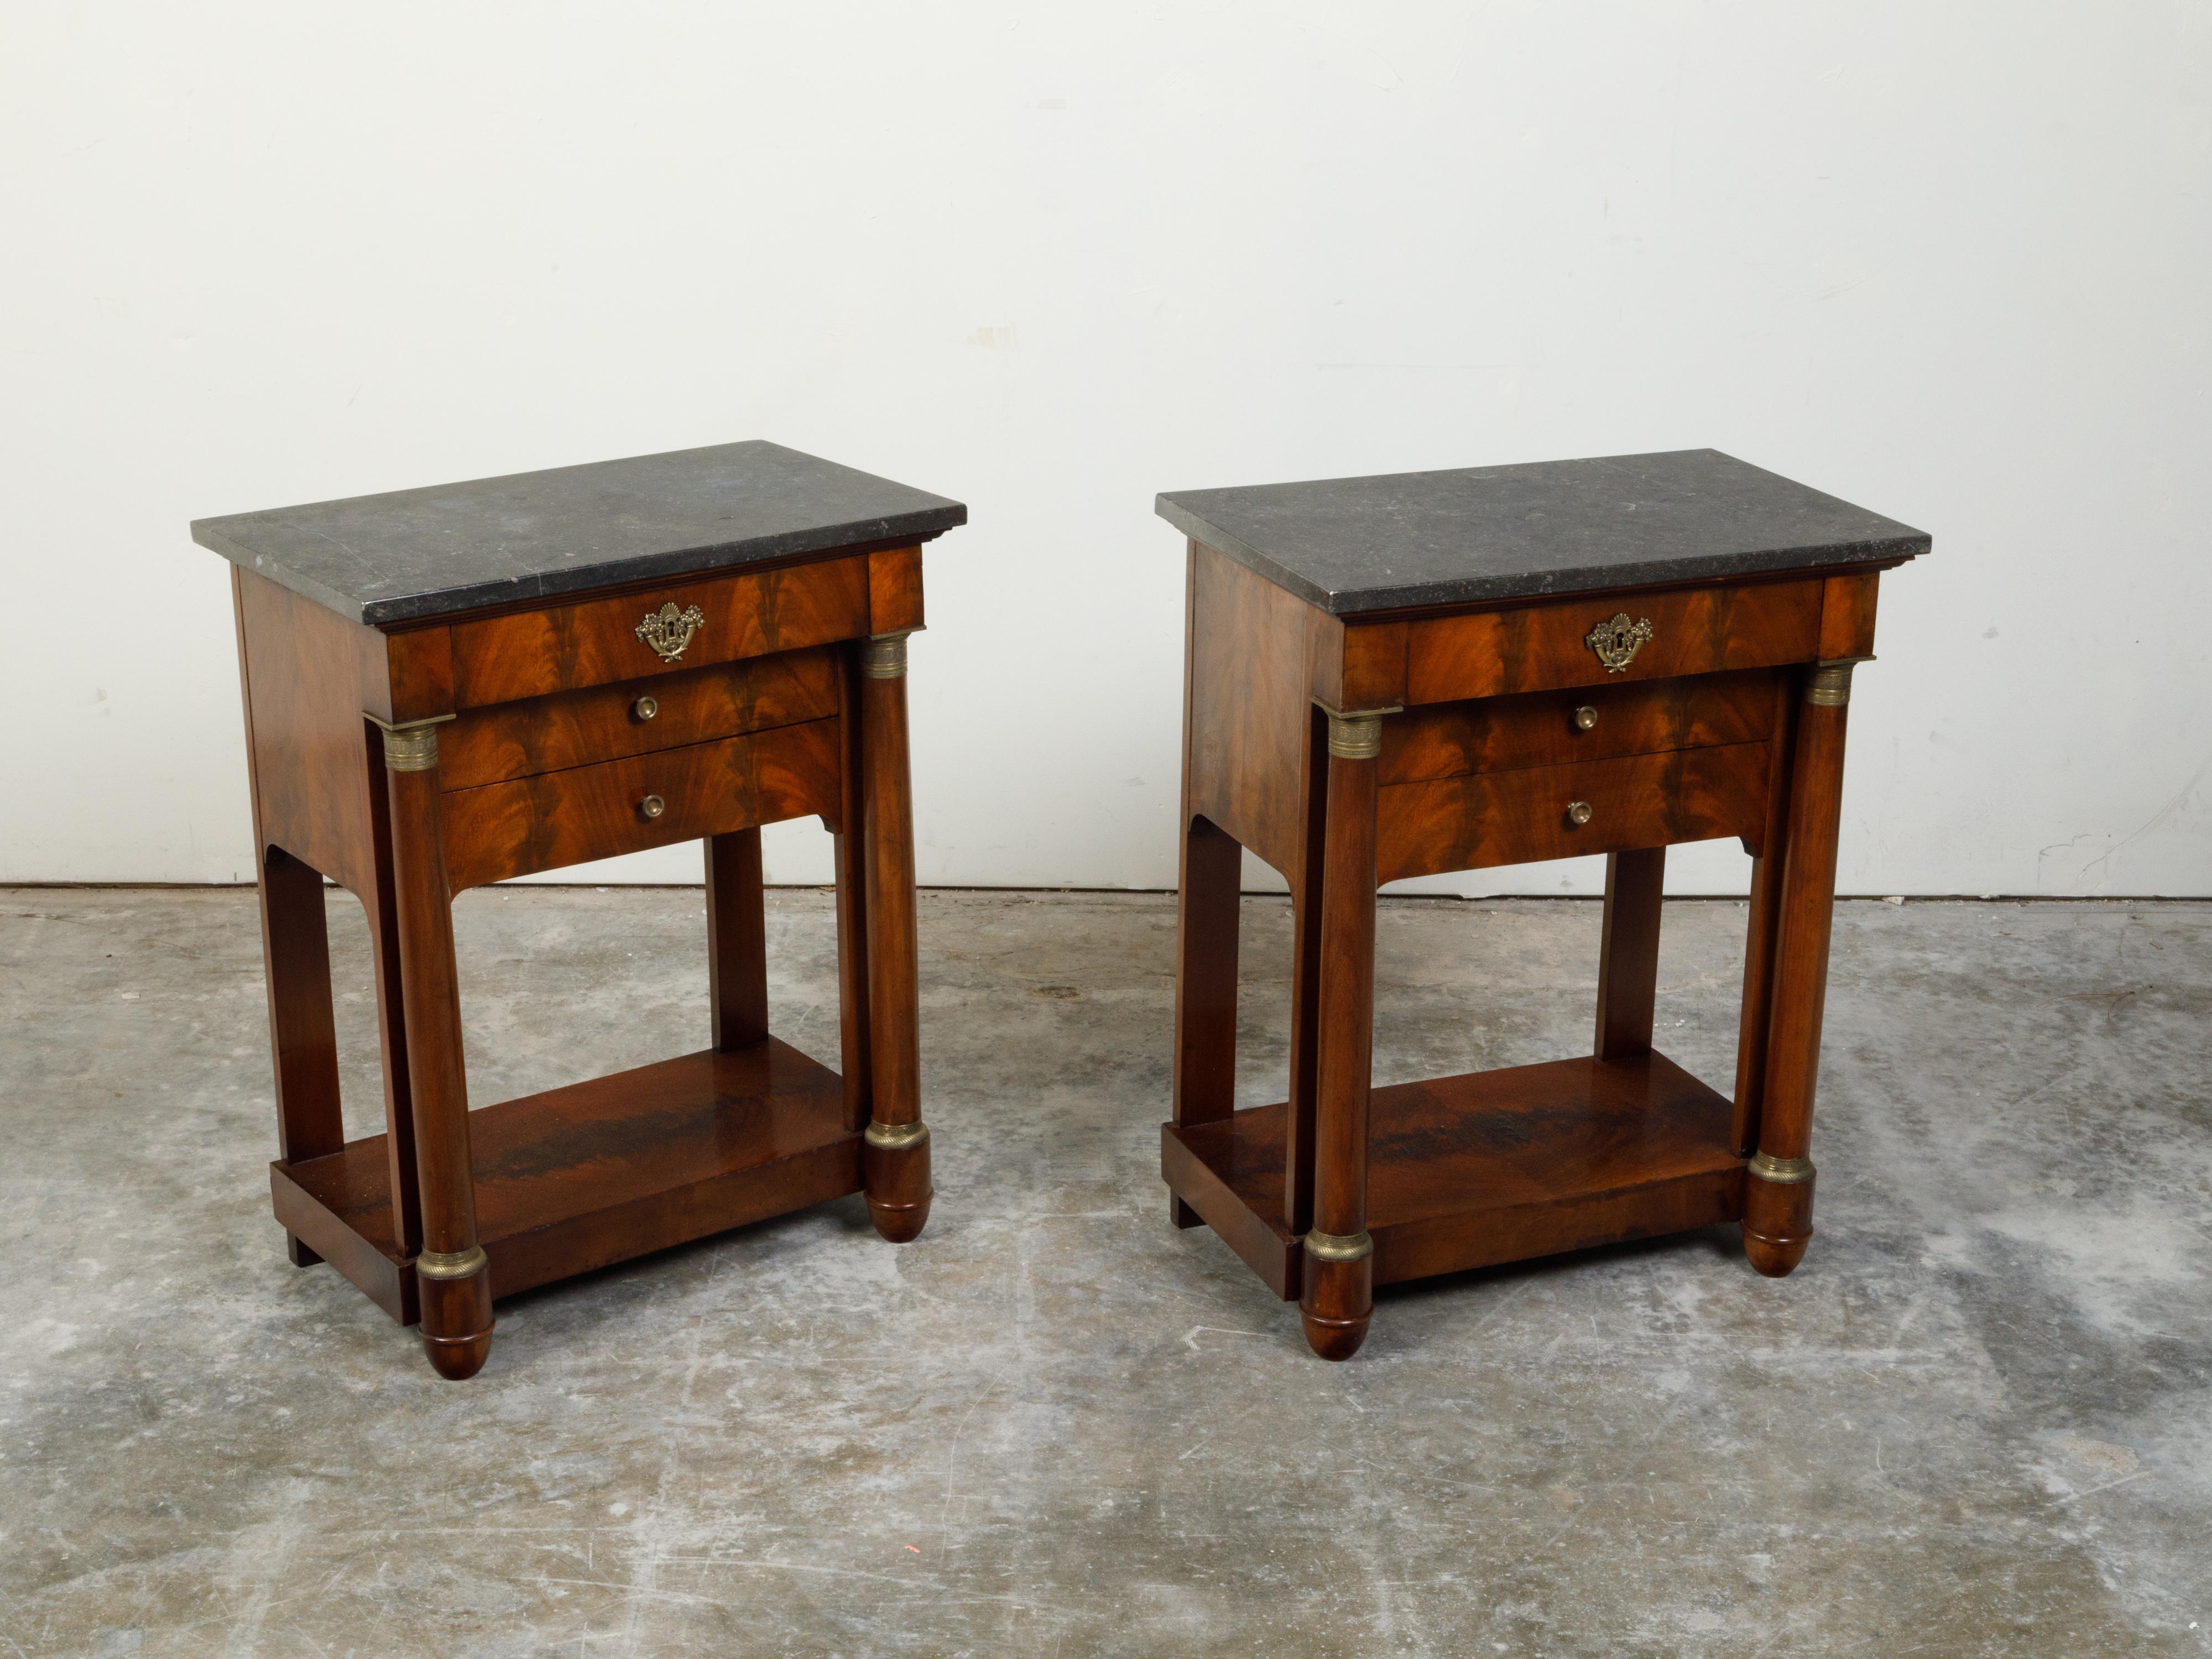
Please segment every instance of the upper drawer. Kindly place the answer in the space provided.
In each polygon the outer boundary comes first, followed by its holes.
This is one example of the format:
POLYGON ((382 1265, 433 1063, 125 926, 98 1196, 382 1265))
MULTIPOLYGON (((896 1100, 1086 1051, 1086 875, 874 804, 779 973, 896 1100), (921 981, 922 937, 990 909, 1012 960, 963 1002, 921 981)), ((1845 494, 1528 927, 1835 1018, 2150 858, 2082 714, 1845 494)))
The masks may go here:
POLYGON ((1777 710, 1778 674, 1772 670, 1753 670, 1641 684, 1599 686, 1416 707, 1382 720, 1378 781, 1384 785, 1682 749, 1764 740, 1771 734, 1777 710))
POLYGON ((582 687, 675 673, 701 666, 866 635, 870 631, 868 556, 862 555, 775 569, 682 582, 659 589, 454 624, 451 638, 456 708, 478 707, 582 687))
POLYGON ((840 705, 837 658, 827 647, 738 661, 647 680, 598 687, 464 712, 444 729, 440 742, 440 777, 444 789, 456 790, 836 714, 840 705))
POLYGON ((1823 583, 1818 579, 1651 592, 1647 595, 1571 600, 1414 622, 1407 626, 1407 705, 1811 661, 1817 657, 1823 583), (1613 668, 1589 640, 1617 616, 1626 617, 1634 654, 1613 668))

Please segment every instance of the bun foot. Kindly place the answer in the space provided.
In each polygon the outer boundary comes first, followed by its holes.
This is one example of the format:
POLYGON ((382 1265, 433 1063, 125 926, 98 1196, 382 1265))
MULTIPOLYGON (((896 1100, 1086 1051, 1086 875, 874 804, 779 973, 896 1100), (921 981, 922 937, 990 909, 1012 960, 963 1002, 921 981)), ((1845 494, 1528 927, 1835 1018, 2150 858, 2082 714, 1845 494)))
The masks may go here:
POLYGON ((1340 1363, 1352 1358, 1364 1344, 1370 1323, 1370 1316, 1346 1319, 1324 1318, 1302 1310, 1301 1316, 1304 1335, 1314 1352, 1325 1360, 1340 1363))
POLYGON ((1749 1161, 1741 1227, 1747 1256, 1758 1273, 1771 1278, 1785 1277, 1800 1264, 1813 1233, 1814 1168, 1804 1158, 1778 1158, 1761 1151, 1749 1161))
POLYGON ((444 1379, 458 1382, 468 1380, 478 1373, 485 1364, 491 1346, 492 1332, 488 1329, 472 1335, 456 1338, 443 1338, 425 1334, 422 1338, 423 1347, 432 1368, 444 1379))
POLYGON ((1747 1223, 1742 1232, 1746 1255, 1753 1267, 1764 1276, 1778 1279, 1788 1276, 1801 1262, 1810 1242, 1810 1231, 1794 1238, 1774 1237, 1755 1231, 1747 1223))
POLYGON ((467 1380, 480 1371, 489 1355, 494 1323, 489 1279, 484 1253, 479 1246, 447 1257, 426 1250, 416 1260, 422 1334, 426 1356, 438 1374, 452 1382, 467 1380), (431 1264, 441 1267, 452 1263, 473 1269, 457 1278, 433 1270, 431 1264))
POLYGON ((921 1234, 927 1221, 933 1198, 929 1130, 920 1122, 890 1126, 878 1122, 869 1125, 863 1142, 863 1181, 872 1221, 883 1239, 897 1245, 910 1242, 921 1234))
POLYGON ((911 1242, 923 1231, 930 1212, 931 1199, 927 1197, 918 1203, 900 1205, 878 1202, 871 1198, 868 1205, 870 1218, 879 1235, 889 1243, 901 1244, 911 1242))
POLYGON ((1350 1359, 1364 1344, 1372 1312, 1372 1242, 1364 1231, 1342 1237, 1319 1232, 1308 1234, 1300 1308, 1304 1332, 1310 1347, 1319 1357, 1336 1363, 1350 1359))

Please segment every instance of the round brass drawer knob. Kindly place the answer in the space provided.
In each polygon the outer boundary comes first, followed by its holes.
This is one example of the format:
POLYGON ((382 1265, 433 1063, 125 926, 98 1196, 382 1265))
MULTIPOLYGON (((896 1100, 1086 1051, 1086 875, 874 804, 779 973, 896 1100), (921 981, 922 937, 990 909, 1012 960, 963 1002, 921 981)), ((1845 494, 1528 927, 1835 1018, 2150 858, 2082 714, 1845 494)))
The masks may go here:
POLYGON ((1581 705, 1573 709, 1572 720, 1575 729, 1584 732, 1593 729, 1597 722, 1597 709, 1591 705, 1581 705))
POLYGON ((1567 817, 1573 825, 1579 827, 1589 823, 1593 816, 1593 809, 1589 803, 1577 800, 1571 803, 1567 809, 1567 817))
POLYGON ((635 719, 641 722, 652 720, 659 713, 659 705, 656 698, 649 695, 639 696, 634 702, 632 711, 635 719))
POLYGON ((646 819, 656 819, 663 815, 666 810, 665 799, 658 794, 647 794, 640 804, 640 811, 646 819))

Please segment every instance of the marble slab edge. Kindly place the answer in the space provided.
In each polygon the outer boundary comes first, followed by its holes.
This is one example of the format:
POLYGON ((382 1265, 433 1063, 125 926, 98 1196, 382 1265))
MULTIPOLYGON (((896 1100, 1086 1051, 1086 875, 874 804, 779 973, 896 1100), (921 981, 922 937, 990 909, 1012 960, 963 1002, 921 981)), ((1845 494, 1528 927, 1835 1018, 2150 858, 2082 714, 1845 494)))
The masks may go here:
POLYGON ((697 575, 860 544, 904 541, 925 542, 969 521, 963 503, 949 502, 941 507, 730 543, 623 556, 521 578, 365 601, 346 595, 227 539, 222 517, 191 521, 191 532, 195 543, 343 616, 368 626, 387 627, 660 577, 697 575))
POLYGON ((1920 532, 1894 537, 1654 560, 1334 591, 1322 587, 1161 495, 1156 498, 1155 513, 1184 534, 1241 562, 1328 615, 1339 617, 1660 586, 1668 583, 1907 559, 1929 553, 1933 538, 1920 532))

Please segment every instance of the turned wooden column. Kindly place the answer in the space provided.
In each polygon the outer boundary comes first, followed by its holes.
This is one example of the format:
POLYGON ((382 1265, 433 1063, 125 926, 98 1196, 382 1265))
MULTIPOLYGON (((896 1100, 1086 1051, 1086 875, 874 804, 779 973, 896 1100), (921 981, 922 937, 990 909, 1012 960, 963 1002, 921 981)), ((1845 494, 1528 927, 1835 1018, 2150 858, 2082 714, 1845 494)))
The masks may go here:
POLYGON ((871 1219, 886 1241, 902 1243, 917 1237, 927 1223, 932 1196, 928 1127, 921 1121, 919 1090, 918 960, 906 682, 907 633, 872 636, 861 650, 861 700, 869 1024, 872 1116, 864 1133, 863 1174, 871 1219))
POLYGON ((1300 1301, 1303 1326, 1310 1344, 1324 1359, 1348 1360, 1364 1342, 1372 1310, 1372 1241, 1365 1229, 1376 880, 1376 761, 1381 750, 1380 712, 1328 715, 1327 793, 1320 927, 1321 968, 1317 1013, 1313 1228, 1305 1235, 1300 1301))
POLYGON ((1619 1059, 1651 1052, 1652 1045, 1666 848, 1656 847, 1608 854, 1604 900, 1594 1053, 1598 1059, 1619 1059))
MULTIPOLYGON (((335 1152, 344 1146, 323 883, 320 873, 277 848, 264 847, 258 886, 279 1132, 280 1157, 285 1161, 303 1160, 335 1152)), ((290 1259, 300 1267, 313 1266, 323 1259, 295 1235, 286 1233, 290 1259)))
POLYGON ((705 838, 705 891, 708 939, 709 997, 714 1049, 732 1054, 764 1041, 769 1035, 763 871, 760 830, 750 827, 705 838))
POLYGON ((444 1377, 462 1381, 477 1373, 489 1355, 494 1323, 487 1258, 477 1234, 461 1025, 439 787, 437 720, 383 728, 407 1058, 413 1109, 422 1242, 415 1261, 423 1345, 432 1366, 444 1377))
POLYGON ((1765 1076, 1757 1124, 1758 1149, 1748 1163, 1742 1228, 1747 1257, 1757 1270, 1771 1277, 1784 1277, 1799 1265, 1811 1237, 1814 1169, 1808 1153, 1817 1078, 1835 884, 1846 718, 1854 659, 1819 663, 1807 676, 1796 726, 1780 887, 1765 1076))
MULTIPOLYGON (((1179 875, 1176 978, 1171 1117, 1177 1125, 1191 1126, 1227 1119, 1234 1107, 1242 848, 1232 837, 1202 817, 1188 815, 1188 807, 1179 875)), ((1200 1224, 1198 1214, 1171 1192, 1170 1217, 1181 1228, 1200 1224)))

